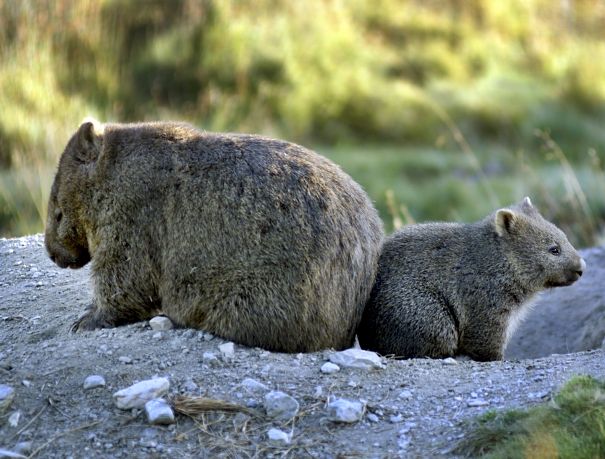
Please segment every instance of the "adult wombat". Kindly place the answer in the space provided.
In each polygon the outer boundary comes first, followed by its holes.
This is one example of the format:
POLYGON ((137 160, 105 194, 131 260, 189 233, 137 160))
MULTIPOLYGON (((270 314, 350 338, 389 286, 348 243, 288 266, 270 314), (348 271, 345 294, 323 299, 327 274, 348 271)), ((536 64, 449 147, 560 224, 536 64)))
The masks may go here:
POLYGON ((45 241, 50 258, 61 267, 79 268, 92 259, 94 301, 88 312, 73 325, 76 330, 110 327, 147 319, 161 311, 179 325, 199 328, 242 344, 287 352, 311 351, 331 347, 339 349, 350 346, 374 280, 383 232, 381 221, 364 191, 333 163, 311 151, 291 143, 250 135, 204 133, 184 123, 109 124, 101 127, 85 121, 69 141, 60 161, 50 196, 45 241))
POLYGON ((546 288, 570 285, 580 277, 585 268, 585 263, 560 230, 541 216, 526 197, 520 204, 497 211, 483 220, 472 224, 438 223, 411 225, 387 238, 380 257, 377 278, 363 316, 358 333, 361 346, 381 353, 407 357, 443 357, 463 354, 477 360, 500 360, 507 342, 520 320, 529 309, 528 303, 536 293, 546 288))

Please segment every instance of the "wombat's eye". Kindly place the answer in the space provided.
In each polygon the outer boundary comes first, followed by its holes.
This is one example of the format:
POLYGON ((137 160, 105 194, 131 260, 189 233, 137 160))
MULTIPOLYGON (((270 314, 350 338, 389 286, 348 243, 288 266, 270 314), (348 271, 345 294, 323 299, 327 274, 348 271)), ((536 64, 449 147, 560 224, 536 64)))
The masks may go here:
POLYGON ((59 212, 56 212, 55 217, 57 223, 60 223, 62 219, 63 215, 61 211, 57 211, 59 212))
POLYGON ((555 245, 549 248, 549 252, 554 255, 560 255, 560 249, 558 245, 555 245))

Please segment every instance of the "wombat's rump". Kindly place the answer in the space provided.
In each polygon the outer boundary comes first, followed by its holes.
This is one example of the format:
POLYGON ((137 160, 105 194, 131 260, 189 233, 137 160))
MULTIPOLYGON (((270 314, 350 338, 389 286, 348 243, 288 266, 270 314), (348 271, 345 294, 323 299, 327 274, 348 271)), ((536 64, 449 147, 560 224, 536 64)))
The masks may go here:
POLYGON ((531 299, 538 292, 546 288, 569 285, 580 277, 585 267, 584 262, 560 230, 541 216, 528 197, 523 202, 509 208, 500 209, 481 221, 472 224, 432 223, 408 226, 386 239, 380 258, 378 274, 358 331, 361 346, 384 354, 393 354, 403 357, 444 357, 463 354, 478 360, 501 360, 505 347, 517 324, 528 311, 531 299))
POLYGON ((95 299, 90 309, 75 325, 76 330, 108 327, 148 319, 161 311, 179 325, 199 328, 242 344, 289 352, 310 351, 331 347, 339 349, 350 346, 374 280, 383 233, 381 221, 364 191, 334 164, 319 155, 294 144, 251 135, 203 133, 184 123, 111 124, 100 127, 85 122, 70 140, 62 156, 51 192, 45 241, 49 255, 59 266, 78 268, 91 260, 95 299))

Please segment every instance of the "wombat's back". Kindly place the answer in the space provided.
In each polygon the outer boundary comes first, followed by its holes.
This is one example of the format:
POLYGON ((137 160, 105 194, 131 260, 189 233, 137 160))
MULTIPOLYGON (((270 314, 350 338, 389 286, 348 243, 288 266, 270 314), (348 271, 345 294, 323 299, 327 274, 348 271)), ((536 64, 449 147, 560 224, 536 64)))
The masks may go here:
MULTIPOLYGON (((201 133, 185 125, 132 125, 105 127, 105 151, 99 162, 99 226, 120 234, 119 239, 130 241, 128 251, 149 273, 146 282, 151 283, 165 313, 178 323, 201 328, 244 344, 286 351, 310 351, 329 347, 342 348, 350 345, 374 279, 382 233, 381 221, 366 194, 353 180, 325 158, 294 144, 250 135, 201 133)), ((108 260, 96 261, 93 255, 93 267, 108 260)))

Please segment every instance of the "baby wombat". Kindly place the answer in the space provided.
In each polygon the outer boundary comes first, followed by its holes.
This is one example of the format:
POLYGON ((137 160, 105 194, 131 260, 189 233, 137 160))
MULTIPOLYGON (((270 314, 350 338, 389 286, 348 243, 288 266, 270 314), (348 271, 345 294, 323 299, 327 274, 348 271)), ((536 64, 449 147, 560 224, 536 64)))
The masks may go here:
POLYGON ((377 278, 363 316, 358 333, 361 346, 380 353, 406 357, 440 357, 463 355, 482 361, 502 359, 504 349, 516 326, 529 308, 529 302, 536 293, 546 288, 571 285, 582 275, 586 264, 568 241, 563 232, 543 218, 528 197, 520 203, 497 211, 481 221, 472 224, 432 223, 407 226, 386 239, 380 258, 377 278))
POLYGON ((92 259, 94 301, 87 313, 74 324, 75 331, 120 325, 151 318, 162 311, 178 325, 199 328, 244 345, 286 352, 312 351, 332 347, 340 349, 350 346, 375 277, 383 234, 382 223, 363 189, 333 163, 311 151, 290 143, 252 135, 204 133, 184 123, 109 124, 104 126, 85 121, 69 141, 60 161, 50 196, 45 241, 50 258, 61 267, 79 268, 92 259))

